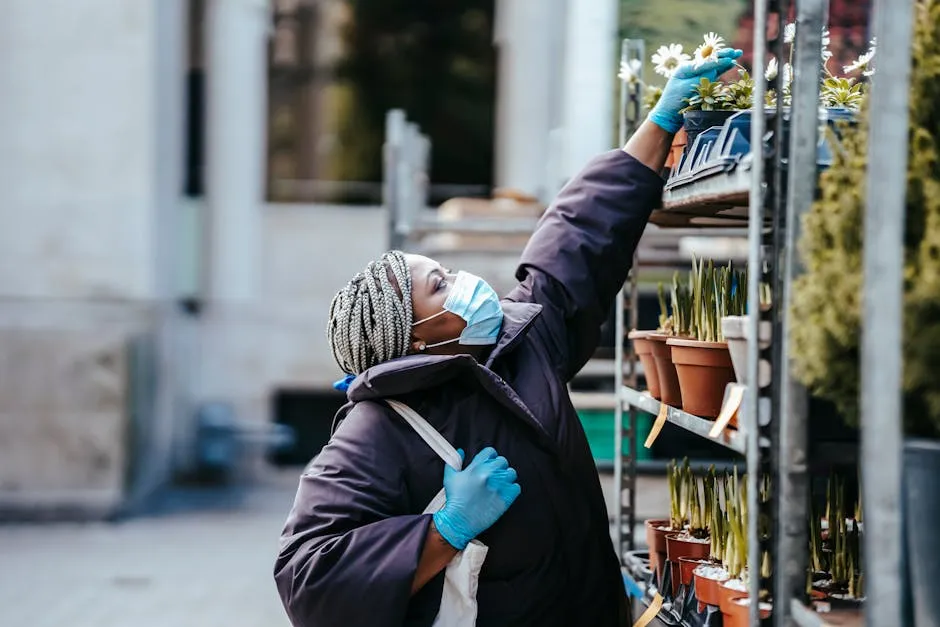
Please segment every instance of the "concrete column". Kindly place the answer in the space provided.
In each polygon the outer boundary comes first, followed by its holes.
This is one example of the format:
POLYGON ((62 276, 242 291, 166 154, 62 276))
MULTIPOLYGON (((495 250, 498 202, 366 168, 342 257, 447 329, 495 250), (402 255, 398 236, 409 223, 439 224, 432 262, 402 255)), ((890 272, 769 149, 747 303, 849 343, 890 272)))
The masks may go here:
POLYGON ((497 95, 496 165, 495 180, 498 186, 511 187, 542 198, 546 195, 547 164, 550 147, 549 135, 554 125, 560 96, 560 82, 558 78, 562 70, 558 62, 563 44, 562 18, 565 0, 498 0, 495 38, 499 59, 497 95))
POLYGON ((577 0, 568 3, 566 24, 567 30, 564 69, 563 111, 564 145, 561 174, 566 178, 573 176, 595 155, 614 146, 614 82, 617 69, 617 0, 577 0))
POLYGON ((217 301, 250 301, 256 294, 260 271, 262 232, 261 213, 265 192, 267 72, 267 41, 271 20, 268 0, 209 0, 207 20, 207 192, 208 208, 207 233, 209 256, 207 284, 209 299, 217 301))

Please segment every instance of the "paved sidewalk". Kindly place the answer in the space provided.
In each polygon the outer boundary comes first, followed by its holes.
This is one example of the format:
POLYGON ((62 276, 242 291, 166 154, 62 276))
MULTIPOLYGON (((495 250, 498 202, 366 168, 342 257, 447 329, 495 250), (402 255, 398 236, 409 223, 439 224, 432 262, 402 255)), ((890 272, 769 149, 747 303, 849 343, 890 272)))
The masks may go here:
POLYGON ((158 513, 117 523, 0 525, 0 626, 18 627, 290 627, 275 590, 272 575, 278 535, 292 501, 299 470, 266 487, 225 494, 177 490, 161 500, 158 513))
MULTIPOLYGON (((274 588, 272 573, 279 532, 291 505, 300 468, 270 476, 261 486, 229 490, 174 490, 159 498, 152 513, 116 523, 0 525, 0 627, 290 627, 274 588)), ((668 508, 664 478, 640 478, 637 514, 651 516, 663 514, 668 508)), ((608 498, 613 498, 612 476, 601 474, 608 498)))

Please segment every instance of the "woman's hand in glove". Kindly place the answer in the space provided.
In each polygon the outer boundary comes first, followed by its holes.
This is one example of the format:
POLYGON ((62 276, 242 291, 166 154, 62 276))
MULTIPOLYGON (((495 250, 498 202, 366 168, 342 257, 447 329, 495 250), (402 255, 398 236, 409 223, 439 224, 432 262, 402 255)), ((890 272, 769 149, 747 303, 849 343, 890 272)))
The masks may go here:
MULTIPOLYGON (((446 499, 444 507, 433 515, 433 521, 437 530, 446 541, 458 550, 464 550, 471 540, 490 527, 502 516, 521 493, 521 488, 516 482, 517 474, 504 457, 499 456, 493 448, 487 447, 478 453, 468 466, 461 472, 445 465, 444 474, 444 484, 446 499)), ((463 450, 458 450, 462 461, 464 456, 463 450)))
POLYGON ((691 62, 681 65, 667 83, 658 102, 649 115, 649 119, 658 126, 669 133, 675 133, 681 128, 683 121, 680 111, 687 106, 687 101, 694 93, 694 89, 704 77, 711 81, 716 81, 718 77, 733 67, 735 62, 742 54, 741 50, 727 48, 717 51, 718 60, 708 61, 697 67, 691 62))

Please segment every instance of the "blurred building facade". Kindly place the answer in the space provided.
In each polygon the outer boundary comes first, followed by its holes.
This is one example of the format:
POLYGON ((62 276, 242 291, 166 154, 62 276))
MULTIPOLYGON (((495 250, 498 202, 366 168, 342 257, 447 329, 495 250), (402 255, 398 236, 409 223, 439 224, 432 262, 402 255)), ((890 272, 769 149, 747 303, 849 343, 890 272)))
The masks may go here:
MULTIPOLYGON (((272 420, 273 396, 282 389, 328 390, 337 374, 324 338, 329 298, 356 270, 387 247, 387 220, 380 206, 355 207, 267 202, 267 179, 278 164, 271 105, 294 96, 277 91, 277 76, 296 53, 275 36, 278 14, 291 15, 302 4, 321 18, 307 23, 319 36, 314 56, 327 60, 338 53, 335 33, 343 19, 343 2, 288 0, 7 0, 0 49, 5 60, 0 74, 3 168, 0 189, 0 515, 107 516, 142 503, 153 490, 197 466, 197 408, 211 402, 229 403, 240 422, 264 425, 272 420)), ((500 48, 496 183, 545 198, 593 154, 612 145, 616 2, 612 0, 499 0, 494 42, 500 48)), ((292 103, 300 119, 322 107, 313 90, 292 103)), ((316 141, 300 149, 310 151, 305 167, 316 177, 316 141)))

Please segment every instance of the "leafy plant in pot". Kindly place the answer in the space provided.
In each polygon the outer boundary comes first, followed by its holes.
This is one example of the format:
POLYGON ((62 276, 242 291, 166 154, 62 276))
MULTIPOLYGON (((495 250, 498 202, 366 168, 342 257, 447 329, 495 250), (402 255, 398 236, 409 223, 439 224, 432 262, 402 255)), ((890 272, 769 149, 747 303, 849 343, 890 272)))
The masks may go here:
POLYGON ((720 488, 713 465, 706 477, 706 501, 709 505, 706 514, 709 528, 710 546, 709 562, 699 565, 693 573, 696 597, 702 605, 719 606, 719 588, 720 584, 730 579, 730 575, 722 564, 727 544, 726 537, 729 525, 726 514, 721 505, 720 488))
POLYGON ((690 584, 693 567, 686 567, 686 576, 683 580, 683 569, 680 563, 680 558, 688 558, 692 560, 706 560, 710 551, 710 543, 702 504, 700 482, 693 474, 687 460, 678 474, 678 488, 676 495, 680 504, 681 512, 686 513, 689 522, 688 529, 666 536, 667 558, 671 562, 673 593, 676 594, 681 584, 690 584))
POLYGON ((723 316, 743 314, 746 309, 746 276, 734 270, 731 266, 716 268, 710 260, 706 266, 704 259, 697 261, 693 257, 693 269, 690 289, 692 300, 691 338, 672 338, 666 342, 672 352, 672 360, 676 367, 685 411, 701 417, 713 419, 720 413, 726 386, 735 381, 733 367, 727 344, 723 338, 720 321, 723 316))
MULTIPOLYGON (((911 624, 940 624, 940 595, 933 593, 933 582, 940 579, 940 535, 924 532, 922 521, 940 516, 940 492, 936 488, 936 478, 940 473, 940 386, 937 375, 940 370, 940 193, 940 111, 936 107, 937 69, 940 59, 940 4, 937 0, 916 0, 908 129, 908 169, 906 197, 903 301, 904 333, 902 342, 905 446, 903 499, 906 553, 914 611, 911 624)), ((799 249, 806 272, 793 286, 791 318, 798 321, 791 335, 794 374, 814 395, 834 403, 851 426, 858 425, 860 389, 859 365, 862 305, 863 222, 865 205, 868 122, 863 117, 857 126, 844 129, 832 164, 820 177, 820 197, 803 219, 799 249)))
POLYGON ((735 610, 731 605, 735 599, 747 597, 746 570, 748 551, 747 525, 748 521, 747 498, 747 474, 740 483, 735 469, 733 476, 726 475, 724 479, 725 506, 727 531, 723 555, 722 565, 729 575, 728 579, 719 585, 718 594, 719 607, 723 614, 728 615, 735 610))
POLYGON ((651 566, 655 574, 658 587, 662 587, 662 579, 667 561, 667 536, 684 530, 688 521, 688 516, 686 512, 687 500, 684 496, 684 480, 685 472, 689 465, 688 459, 684 459, 683 464, 679 466, 674 459, 667 465, 667 479, 670 497, 670 517, 666 519, 654 519, 646 521, 647 543, 649 550, 651 566))
MULTIPOLYGON (((690 319, 690 299, 687 288, 679 282, 678 273, 674 273, 671 294, 671 315, 667 309, 664 285, 660 283, 658 287, 660 308, 659 327, 655 332, 647 332, 631 333, 634 337, 641 338, 645 343, 643 350, 648 351, 647 358, 651 360, 651 365, 656 374, 659 395, 658 399, 664 403, 673 407, 682 408, 681 391, 675 365, 672 361, 671 350, 667 345, 668 339, 678 336, 684 337, 688 335, 690 319)), ((643 362, 646 370, 648 362, 643 362)))

